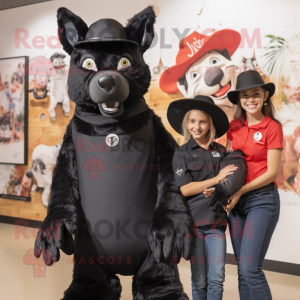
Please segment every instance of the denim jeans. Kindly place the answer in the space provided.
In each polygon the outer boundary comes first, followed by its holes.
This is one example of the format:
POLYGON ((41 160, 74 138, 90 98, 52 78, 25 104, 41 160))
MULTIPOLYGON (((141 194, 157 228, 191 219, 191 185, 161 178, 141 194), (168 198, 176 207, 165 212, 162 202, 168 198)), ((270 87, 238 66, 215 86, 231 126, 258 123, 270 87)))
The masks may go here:
POLYGON ((280 203, 278 191, 273 182, 273 190, 265 191, 256 193, 251 191, 242 195, 237 204, 231 212, 229 216, 230 222, 230 234, 234 252, 238 265, 238 279, 240 300, 271 300, 272 297, 270 289, 264 273, 262 270, 263 261, 266 254, 274 231, 279 218, 280 208, 280 203))
POLYGON ((225 227, 212 228, 212 225, 205 225, 197 227, 196 231, 196 240, 192 252, 191 260, 192 286, 192 292, 193 300, 221 300, 223 295, 223 284, 225 277, 226 246, 225 227))

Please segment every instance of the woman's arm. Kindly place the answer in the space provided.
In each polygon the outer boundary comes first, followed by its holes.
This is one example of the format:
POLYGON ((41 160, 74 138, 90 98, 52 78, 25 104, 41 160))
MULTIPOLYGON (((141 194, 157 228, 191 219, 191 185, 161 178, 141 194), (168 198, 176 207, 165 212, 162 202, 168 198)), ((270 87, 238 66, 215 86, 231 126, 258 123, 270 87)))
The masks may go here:
POLYGON ((233 172, 239 167, 237 167, 233 165, 230 165, 220 171, 218 175, 210 179, 198 182, 191 182, 187 184, 180 187, 181 193, 186 197, 196 195, 201 193, 205 190, 210 186, 218 184, 219 182, 224 180, 228 175, 233 174, 233 172))
POLYGON ((267 171, 252 181, 243 186, 238 192, 231 196, 228 200, 229 205, 222 207, 227 210, 227 215, 231 211, 238 201, 242 194, 243 194, 249 191, 259 188, 268 184, 276 180, 277 176, 278 176, 281 160, 282 153, 282 149, 277 148, 279 149, 272 149, 268 150, 267 155, 267 171))
POLYGON ((267 171, 263 174, 252 181, 243 186, 240 190, 241 194, 245 193, 252 190, 259 188, 268 184, 276 180, 277 177, 279 172, 281 160, 282 153, 282 149, 269 149, 267 155, 267 171))

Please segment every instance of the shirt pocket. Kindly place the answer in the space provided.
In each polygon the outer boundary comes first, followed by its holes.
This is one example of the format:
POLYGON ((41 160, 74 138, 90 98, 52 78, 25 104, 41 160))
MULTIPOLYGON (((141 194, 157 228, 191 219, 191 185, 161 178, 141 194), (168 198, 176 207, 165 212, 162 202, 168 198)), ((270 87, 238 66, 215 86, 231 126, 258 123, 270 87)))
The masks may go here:
POLYGON ((186 164, 187 168, 192 176, 194 181, 202 181, 206 176, 206 170, 204 162, 201 159, 197 158, 191 158, 186 160, 186 164))

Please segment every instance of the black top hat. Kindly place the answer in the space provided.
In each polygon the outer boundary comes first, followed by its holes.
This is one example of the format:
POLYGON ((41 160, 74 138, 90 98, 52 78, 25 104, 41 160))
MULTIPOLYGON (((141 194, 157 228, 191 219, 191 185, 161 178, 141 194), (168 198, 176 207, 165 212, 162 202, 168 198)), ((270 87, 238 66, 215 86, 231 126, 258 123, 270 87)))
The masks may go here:
POLYGON ((209 114, 212 118, 216 131, 216 138, 220 137, 226 133, 229 127, 229 123, 228 118, 224 111, 214 103, 214 102, 210 97, 206 96, 199 95, 191 99, 182 99, 171 102, 168 108, 167 113, 167 117, 170 124, 175 131, 182 135, 182 123, 185 115, 188 111, 193 110, 200 110, 205 112, 209 114))
POLYGON ((84 40, 82 41, 77 42, 74 47, 76 48, 79 44, 80 45, 88 43, 101 42, 117 42, 115 41, 122 42, 127 42, 132 43, 136 45, 139 45, 136 42, 128 39, 124 28, 120 23, 113 19, 100 19, 92 24, 89 28, 86 35, 84 40))
POLYGON ((254 70, 250 70, 240 73, 237 78, 237 83, 236 90, 232 91, 231 90, 228 94, 227 93, 229 101, 236 105, 239 99, 239 91, 248 89, 256 87, 263 87, 267 90, 269 91, 269 97, 273 96, 273 95, 275 91, 275 86, 272 82, 265 84, 262 78, 258 72, 254 70))

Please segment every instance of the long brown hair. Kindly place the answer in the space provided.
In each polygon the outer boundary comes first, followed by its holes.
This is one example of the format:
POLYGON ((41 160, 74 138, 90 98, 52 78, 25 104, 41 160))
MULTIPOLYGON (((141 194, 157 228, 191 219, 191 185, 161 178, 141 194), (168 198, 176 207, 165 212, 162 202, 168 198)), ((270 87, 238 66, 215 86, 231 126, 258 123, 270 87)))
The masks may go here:
POLYGON ((194 111, 199 111, 203 113, 203 114, 207 116, 210 128, 206 134, 205 139, 206 137, 206 141, 215 139, 216 130, 212 119, 210 115, 204 111, 200 110, 189 110, 185 115, 183 119, 182 125, 182 129, 184 137, 184 142, 186 142, 190 139, 191 135, 191 134, 188 129, 188 122, 190 114, 194 111))
MULTIPOLYGON (((282 126, 281 122, 274 117, 275 111, 275 109, 271 99, 271 97, 268 97, 266 101, 267 106, 263 104, 262 108, 262 112, 264 116, 270 116, 272 120, 273 120, 282 126)), ((240 98, 237 103, 237 111, 234 117, 234 119, 239 119, 240 121, 241 127, 243 126, 246 116, 246 112, 241 105, 241 103, 240 98)), ((263 87, 261 87, 265 93, 267 90, 263 87)))

